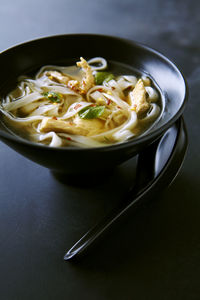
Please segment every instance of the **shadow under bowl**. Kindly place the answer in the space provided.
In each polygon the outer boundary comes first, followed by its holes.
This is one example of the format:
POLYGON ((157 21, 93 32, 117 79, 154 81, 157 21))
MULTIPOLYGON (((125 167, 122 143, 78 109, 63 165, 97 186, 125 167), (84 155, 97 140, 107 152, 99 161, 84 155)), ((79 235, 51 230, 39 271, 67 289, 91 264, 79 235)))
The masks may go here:
POLYGON ((164 96, 163 110, 162 115, 158 122, 145 134, 126 142, 110 146, 95 148, 56 148, 34 143, 16 136, 7 130, 5 126, 1 123, 0 130, 0 139, 16 151, 35 162, 57 172, 74 175, 79 174, 103 172, 116 166, 127 160, 138 153, 162 135, 182 114, 187 98, 187 88, 186 83, 179 69, 167 58, 158 52, 148 47, 135 42, 117 37, 89 34, 71 34, 46 37, 24 43, 13 47, 5 51, 0 54, 0 60, 1 68, 5 71, 0 73, 0 98, 8 93, 16 84, 19 76, 32 72, 45 65, 66 65, 70 61, 77 61, 81 55, 87 59, 88 58, 100 56, 106 59, 132 67, 140 72, 144 72, 150 75, 164 96))

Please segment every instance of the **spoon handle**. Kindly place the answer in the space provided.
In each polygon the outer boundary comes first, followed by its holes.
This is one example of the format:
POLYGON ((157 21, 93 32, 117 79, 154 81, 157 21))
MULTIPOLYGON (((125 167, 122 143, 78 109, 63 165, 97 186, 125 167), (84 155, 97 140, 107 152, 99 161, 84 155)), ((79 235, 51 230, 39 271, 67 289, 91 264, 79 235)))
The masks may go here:
POLYGON ((73 246, 64 256, 64 260, 69 260, 82 252, 93 242, 113 223, 123 214, 132 207, 136 208, 138 204, 142 203, 147 200, 170 184, 176 176, 182 164, 187 148, 187 135, 183 120, 181 119, 169 129, 158 142, 151 145, 143 151, 143 153, 139 155, 137 171, 137 181, 134 187, 130 191, 124 202, 124 200, 98 223, 92 228, 77 242, 73 246), (165 165, 159 168, 158 158, 165 161, 165 165), (169 139, 174 140, 171 143, 171 149, 169 149, 169 139), (166 141, 167 143, 167 153, 166 150, 166 141))

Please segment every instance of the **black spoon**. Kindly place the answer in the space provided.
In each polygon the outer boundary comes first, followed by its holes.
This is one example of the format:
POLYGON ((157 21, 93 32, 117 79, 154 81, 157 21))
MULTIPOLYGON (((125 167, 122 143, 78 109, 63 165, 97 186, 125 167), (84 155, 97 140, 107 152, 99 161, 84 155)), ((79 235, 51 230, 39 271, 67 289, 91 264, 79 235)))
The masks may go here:
POLYGON ((139 154, 137 166, 137 173, 136 182, 133 188, 129 192, 125 200, 124 200, 98 223, 92 228, 77 242, 74 245, 64 256, 64 260, 69 260, 86 250, 90 244, 94 242, 108 227, 130 208, 135 208, 139 205, 150 199, 157 193, 165 188, 173 181, 182 165, 185 155, 187 147, 187 134, 183 119, 181 118, 169 129, 165 133, 159 140, 148 147, 141 153, 139 154))

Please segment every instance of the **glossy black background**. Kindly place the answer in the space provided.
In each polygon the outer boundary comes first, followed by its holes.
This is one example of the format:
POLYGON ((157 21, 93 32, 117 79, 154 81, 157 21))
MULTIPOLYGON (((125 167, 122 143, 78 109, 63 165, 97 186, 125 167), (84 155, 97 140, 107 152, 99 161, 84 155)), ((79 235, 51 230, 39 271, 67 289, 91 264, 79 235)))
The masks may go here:
POLYGON ((115 35, 132 39, 146 44, 160 51, 174 61, 184 73, 189 84, 190 96, 184 115, 189 135, 189 148, 182 170, 172 185, 149 206, 139 211, 136 215, 123 219, 117 227, 110 233, 86 256, 81 261, 65 262, 61 259, 65 249, 69 248, 76 240, 123 196, 134 177, 132 168, 134 162, 125 165, 115 171, 107 180, 98 179, 102 184, 92 188, 76 188, 57 181, 48 170, 33 163, 19 155, 1 142, 0 145, 0 300, 47 299, 190 299, 200 299, 199 279, 200 275, 200 198, 199 173, 200 159, 199 120, 200 116, 199 99, 200 73, 200 19, 199 15, 200 5, 199 1, 165 1, 153 0, 131 1, 107 0, 95 1, 89 0, 83 1, 37 1, 9 1, 1 0, 0 5, 0 51, 18 43, 41 36, 65 33, 98 33, 115 35))

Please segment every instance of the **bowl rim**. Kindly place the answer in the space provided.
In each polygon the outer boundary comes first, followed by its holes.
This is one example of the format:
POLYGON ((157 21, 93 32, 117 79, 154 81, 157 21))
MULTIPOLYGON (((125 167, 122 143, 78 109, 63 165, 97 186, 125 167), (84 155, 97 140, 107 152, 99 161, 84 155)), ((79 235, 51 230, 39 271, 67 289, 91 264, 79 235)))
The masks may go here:
POLYGON ((31 146, 36 148, 45 149, 49 151, 57 150, 58 151, 75 151, 88 152, 111 151, 119 150, 123 148, 129 147, 133 147, 146 142, 151 139, 155 139, 159 134, 160 130, 163 133, 175 123, 182 114, 188 99, 188 85, 186 80, 182 72, 178 66, 174 62, 159 51, 154 49, 143 43, 130 39, 118 36, 90 33, 70 33, 68 34, 61 34, 49 35, 24 41, 22 43, 18 43, 0 52, 0 56, 1 55, 8 52, 27 45, 33 43, 37 42, 41 40, 46 40, 56 38, 64 38, 69 36, 80 37, 98 37, 112 39, 116 41, 124 42, 133 44, 140 49, 144 49, 154 54, 159 57, 173 67, 179 75, 183 81, 185 90, 184 91, 184 95, 182 103, 179 109, 175 115, 166 123, 152 132, 150 131, 142 136, 138 136, 137 139, 132 139, 123 142, 110 145, 95 147, 74 147, 70 146, 64 147, 51 147, 47 145, 41 144, 24 139, 21 137, 10 133, 4 132, 0 129, 0 136, 8 140, 12 140, 17 143, 26 145, 31 146))

